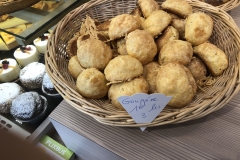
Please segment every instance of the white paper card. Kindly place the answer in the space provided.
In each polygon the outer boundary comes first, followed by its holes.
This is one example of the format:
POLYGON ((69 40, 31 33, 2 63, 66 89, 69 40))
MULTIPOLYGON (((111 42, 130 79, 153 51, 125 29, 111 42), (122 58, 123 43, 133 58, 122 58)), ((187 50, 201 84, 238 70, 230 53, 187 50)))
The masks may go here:
MULTIPOLYGON (((135 121, 137 123, 151 123, 159 114, 172 98, 171 96, 167 96, 159 93, 149 94, 142 93, 138 93, 131 96, 122 96, 117 99, 129 114, 135 121)), ((145 127, 140 127, 143 132, 146 128, 147 127, 145 127)))

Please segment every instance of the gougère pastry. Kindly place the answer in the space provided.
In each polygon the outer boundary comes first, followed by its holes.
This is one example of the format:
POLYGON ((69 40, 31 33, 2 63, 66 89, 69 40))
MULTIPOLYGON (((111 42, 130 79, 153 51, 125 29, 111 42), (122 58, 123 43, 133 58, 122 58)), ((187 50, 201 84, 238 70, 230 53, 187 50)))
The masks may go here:
POLYGON ((14 80, 18 78, 20 71, 19 65, 17 64, 16 60, 11 58, 6 58, 8 59, 4 59, 0 61, 0 82, 9 82, 14 80))
POLYGON ((158 93, 160 93, 164 94, 168 96, 172 96, 172 98, 168 104, 169 106, 174 107, 183 107, 190 103, 195 95, 197 90, 197 86, 195 80, 190 72, 185 66, 181 64, 176 62, 172 62, 162 66, 161 67, 158 71, 156 83, 156 88, 158 93))
POLYGON ((143 29, 147 31, 154 37, 155 37, 161 34, 164 29, 169 25, 172 19, 172 17, 166 12, 162 10, 158 10, 153 12, 149 15, 149 16, 142 24, 143 29))
POLYGON ((189 3, 184 0, 166 0, 166 1, 162 3, 162 7, 163 9, 176 14, 179 16, 183 17, 184 18, 188 16, 188 15, 192 13, 192 7, 189 3))
POLYGON ((154 0, 139 0, 138 3, 145 18, 146 18, 154 11, 158 10, 159 8, 159 7, 158 3, 154 0))

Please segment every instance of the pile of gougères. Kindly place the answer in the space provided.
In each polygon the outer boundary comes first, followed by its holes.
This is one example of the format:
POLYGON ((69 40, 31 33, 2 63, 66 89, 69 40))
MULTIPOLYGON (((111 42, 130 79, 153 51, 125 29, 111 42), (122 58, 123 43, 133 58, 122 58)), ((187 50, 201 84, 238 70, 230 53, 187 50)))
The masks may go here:
POLYGON ((138 93, 161 93, 168 96, 172 96, 171 101, 167 105, 171 107, 183 107, 189 104, 193 99, 197 91, 198 82, 209 76, 213 77, 221 75, 228 66, 228 58, 224 52, 215 45, 208 41, 213 31, 213 21, 211 17, 205 13, 201 12, 193 12, 192 7, 189 3, 184 0, 166 0, 160 6, 155 0, 139 0, 137 6, 131 13, 118 15, 107 21, 99 23, 88 16, 83 23, 79 32, 69 41, 67 51, 71 58, 68 65, 68 70, 71 75, 76 81, 76 86, 80 94, 84 97, 88 98, 99 99, 107 96, 113 105, 119 109, 124 110, 117 98, 121 96, 132 95, 138 93))

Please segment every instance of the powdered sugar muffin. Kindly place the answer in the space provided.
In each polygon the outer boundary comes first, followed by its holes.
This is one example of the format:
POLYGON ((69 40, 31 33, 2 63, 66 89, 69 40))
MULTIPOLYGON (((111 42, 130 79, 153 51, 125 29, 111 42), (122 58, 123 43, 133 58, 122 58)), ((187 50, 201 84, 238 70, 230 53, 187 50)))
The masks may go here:
POLYGON ((8 113, 10 112, 10 108, 12 104, 13 99, 24 92, 23 88, 16 83, 3 83, 1 84, 0 85, 0 113, 8 113))
POLYGON ((45 65, 41 63, 36 62, 32 62, 34 63, 31 63, 26 66, 20 71, 20 75, 19 76, 20 80, 24 87, 28 88, 29 89, 34 89, 41 88, 43 79, 43 75, 44 76, 46 72, 45 69, 45 65))
POLYGON ((52 82, 48 74, 46 73, 43 78, 42 87, 42 89, 43 93, 44 93, 49 96, 59 96, 59 95, 52 82))
POLYGON ((42 118, 46 110, 47 106, 47 102, 46 98, 40 95, 36 92, 26 92, 16 97, 12 102, 12 106, 10 110, 10 113, 14 118, 19 120, 23 122, 34 122, 36 119, 41 118, 42 118))

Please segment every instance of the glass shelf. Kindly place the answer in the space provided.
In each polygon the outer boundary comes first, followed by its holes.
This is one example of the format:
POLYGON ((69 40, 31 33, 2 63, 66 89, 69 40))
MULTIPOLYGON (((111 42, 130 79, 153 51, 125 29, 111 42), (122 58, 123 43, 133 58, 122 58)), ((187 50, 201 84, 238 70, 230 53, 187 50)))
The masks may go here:
POLYGON ((35 39, 47 31, 52 27, 58 23, 65 15, 82 4, 88 1, 89 0, 65 0, 65 3, 64 3, 51 12, 47 12, 37 9, 30 7, 10 14, 10 15, 27 21, 34 24, 29 27, 22 32, 18 34, 14 34, 13 32, 10 32, 5 29, 0 29, 0 31, 2 31, 12 35, 15 36, 16 40, 19 45, 27 45, 33 42, 34 38, 35 39))

